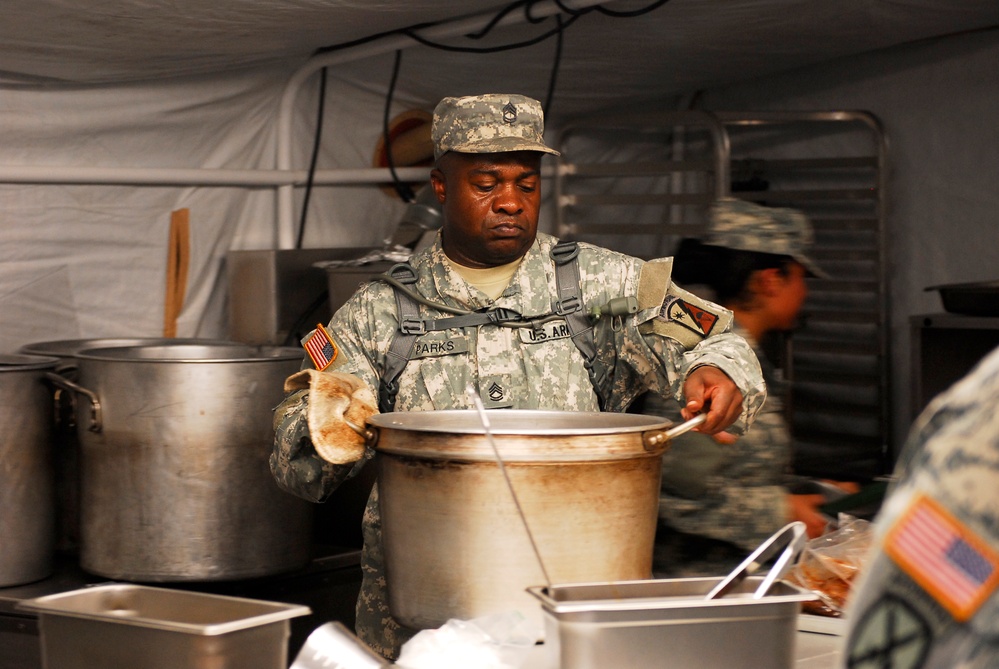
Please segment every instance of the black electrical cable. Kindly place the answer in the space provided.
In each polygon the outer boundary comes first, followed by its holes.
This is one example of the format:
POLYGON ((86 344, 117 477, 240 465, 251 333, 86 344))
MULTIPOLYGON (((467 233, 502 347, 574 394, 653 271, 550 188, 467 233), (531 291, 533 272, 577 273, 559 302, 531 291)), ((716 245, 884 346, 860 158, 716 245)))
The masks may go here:
MULTIPOLYGON (((390 36, 402 34, 410 37, 422 44, 436 48, 442 48, 453 51, 459 51, 463 49, 438 45, 428 40, 415 36, 413 32, 445 24, 447 20, 415 24, 403 29, 395 29, 316 49, 315 54, 329 53, 362 45, 390 36)), ((562 0, 553 0, 556 6, 564 13, 576 18, 595 11, 611 17, 625 18, 639 16, 666 4, 670 0, 659 0, 644 8, 627 12, 608 10, 599 5, 578 9, 566 6, 562 0)), ((498 23, 500 19, 511 11, 521 6, 525 6, 525 16, 530 23, 535 24, 543 21, 531 15, 530 8, 541 0, 520 0, 503 8, 497 17, 492 18, 487 26, 476 33, 472 33, 468 36, 475 39, 487 33, 498 23)), ((522 45, 508 45, 508 48, 517 48, 522 45)), ((536 42, 530 42, 523 45, 530 45, 536 42)), ((552 33, 548 33, 545 38, 549 37, 552 33)))
POLYGON ((560 0, 553 0, 555 5, 563 12, 572 16, 581 16, 587 13, 594 11, 596 7, 588 7, 580 9, 575 9, 567 6, 560 0))
POLYGON ((404 202, 411 203, 416 199, 411 186, 401 181, 395 169, 389 130, 389 122, 390 110, 400 70, 402 51, 398 49, 395 53, 393 69, 386 97, 383 116, 383 144, 389 170, 393 180, 393 186, 400 197, 404 202))
POLYGON ((303 203, 295 249, 301 249, 304 237, 308 208, 313 187, 318 155, 320 147, 322 132, 324 112, 325 95, 327 80, 327 67, 322 67, 321 74, 318 108, 315 134, 307 181, 303 199, 303 203))
MULTIPOLYGON (((610 10, 598 5, 594 6, 595 11, 607 16, 617 18, 633 18, 650 12, 666 4, 670 0, 658 0, 650 5, 640 9, 628 11, 620 11, 610 10)), ((561 4, 556 0, 556 2, 561 8, 561 4)))
POLYGON ((408 29, 404 30, 404 34, 420 44, 436 49, 453 52, 476 53, 486 54, 499 52, 532 46, 542 42, 572 24, 579 16, 573 16, 562 26, 546 32, 534 38, 521 42, 489 47, 466 47, 446 45, 429 40, 408 29))
POLYGON ((532 8, 542 0, 528 0, 524 8, 524 18, 531 24, 538 24, 545 20, 546 17, 534 17, 531 12, 532 8))
POLYGON ((504 8, 498 13, 481 29, 477 32, 468 34, 465 36, 470 39, 480 39, 489 33, 502 19, 505 16, 521 6, 525 6, 525 15, 530 21, 529 8, 532 2, 527 2, 523 1, 512 3, 504 8))

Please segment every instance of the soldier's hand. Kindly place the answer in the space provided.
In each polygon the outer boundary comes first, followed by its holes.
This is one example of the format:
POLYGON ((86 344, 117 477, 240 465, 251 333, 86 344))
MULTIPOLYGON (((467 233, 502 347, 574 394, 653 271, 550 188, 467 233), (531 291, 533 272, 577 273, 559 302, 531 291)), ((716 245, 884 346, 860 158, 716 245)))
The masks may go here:
POLYGON ((685 405, 681 410, 682 417, 687 421, 700 413, 706 413, 707 417, 704 423, 695 429, 706 434, 714 434, 723 430, 732 424, 742 413, 743 396, 731 378, 716 367, 705 365, 695 369, 689 373, 683 387, 685 405))

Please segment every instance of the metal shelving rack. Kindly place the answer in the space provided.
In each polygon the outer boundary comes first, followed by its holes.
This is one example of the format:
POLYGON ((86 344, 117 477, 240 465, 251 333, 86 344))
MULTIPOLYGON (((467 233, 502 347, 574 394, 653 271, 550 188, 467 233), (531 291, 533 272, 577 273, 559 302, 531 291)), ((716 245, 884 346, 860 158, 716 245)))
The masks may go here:
POLYGON ((715 116, 706 112, 688 111, 650 114, 603 115, 568 124, 561 131, 558 144, 563 153, 558 164, 555 181, 556 209, 556 235, 561 238, 589 241, 647 259, 669 255, 680 237, 697 235, 703 231, 704 214, 710 203, 728 191, 728 148, 726 130, 715 116), (598 155, 599 159, 587 162, 569 160, 578 148, 586 148, 585 155, 598 155))
POLYGON ((803 308, 803 325, 785 340, 783 367, 791 383, 788 412, 796 442, 796 468, 799 473, 845 478, 866 478, 888 473, 894 457, 891 451, 890 322, 885 214, 887 139, 878 119, 866 112, 838 111, 826 112, 718 113, 729 135, 733 195, 767 205, 791 207, 805 211, 814 225, 816 237, 812 256, 831 278, 809 280, 809 296, 803 308))
POLYGON ((885 224, 886 162, 887 140, 878 120, 870 113, 850 111, 814 112, 688 112, 650 116, 602 117, 567 126, 560 139, 561 157, 556 178, 558 236, 593 242, 646 258, 669 255, 681 237, 698 235, 703 230, 706 208, 715 197, 728 194, 767 205, 799 208, 811 218, 817 234, 812 256, 831 278, 810 280, 802 327, 777 342, 767 342, 789 382, 788 413, 796 441, 796 469, 799 473, 828 477, 868 479, 889 472, 894 456, 891 450, 890 325, 885 224), (572 161, 578 146, 600 160, 582 165, 572 161))

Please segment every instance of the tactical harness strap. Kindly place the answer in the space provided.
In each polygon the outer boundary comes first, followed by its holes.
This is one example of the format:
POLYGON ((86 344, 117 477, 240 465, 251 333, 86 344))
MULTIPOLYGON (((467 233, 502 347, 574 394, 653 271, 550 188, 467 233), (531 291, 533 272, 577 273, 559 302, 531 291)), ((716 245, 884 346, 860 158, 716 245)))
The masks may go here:
MULTIPOLYGON (((409 360, 409 354, 419 333, 411 324, 419 322, 419 304, 405 292, 393 288, 395 295, 400 326, 388 350, 385 361, 385 368, 380 379, 379 398, 379 411, 385 413, 393 411, 398 391, 398 379, 409 360)), ((407 263, 401 263, 393 266, 387 273, 393 278, 406 285, 415 284, 417 279, 415 269, 407 263)))
MULTIPOLYGON (((409 360, 416 339, 427 332, 492 324, 499 325, 510 322, 528 322, 521 314, 509 309, 499 308, 436 319, 420 319, 418 302, 409 295, 393 286, 399 320, 399 327, 386 355, 385 367, 381 376, 379 394, 379 408, 382 413, 393 412, 398 391, 398 380, 409 360)), ((564 318, 574 344, 584 357, 584 364, 602 407, 603 399, 598 395, 607 371, 597 375, 593 363, 596 357, 596 346, 593 328, 583 309, 578 264, 579 245, 571 240, 555 244, 551 252, 555 267, 558 300, 553 305, 554 313, 564 318)), ((407 263, 398 263, 389 270, 388 275, 407 287, 417 283, 416 270, 407 263)))
POLYGON ((552 249, 551 256, 555 263, 555 269, 558 300, 553 306, 555 313, 564 316, 573 342, 585 359, 585 366, 595 389, 599 388, 592 364, 597 355, 593 328, 583 309, 578 262, 579 247, 577 243, 572 241, 558 242, 552 249))

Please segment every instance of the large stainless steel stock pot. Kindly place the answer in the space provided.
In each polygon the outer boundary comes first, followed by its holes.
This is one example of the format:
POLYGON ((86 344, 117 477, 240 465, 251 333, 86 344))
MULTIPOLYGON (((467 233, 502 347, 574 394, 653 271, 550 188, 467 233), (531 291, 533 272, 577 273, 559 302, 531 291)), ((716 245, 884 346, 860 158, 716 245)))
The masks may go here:
POLYGON ((496 449, 495 453, 477 411, 456 410, 381 414, 369 418, 369 439, 378 448, 380 504, 390 610, 403 624, 419 628, 437 628, 450 618, 467 619, 516 608, 541 627, 541 608, 525 588, 552 583, 650 579, 661 475, 661 456, 668 440, 663 433, 670 424, 661 418, 631 414, 514 410, 486 411, 496 449))
MULTIPOLYGON (((79 549, 79 477, 79 441, 77 437, 75 422, 74 394, 55 387, 53 396, 54 408, 49 412, 52 417, 53 464, 55 481, 56 537, 56 551, 76 554, 79 549)), ((235 343, 218 340, 191 338, 118 337, 104 338, 49 340, 29 343, 22 346, 18 351, 23 354, 53 357, 59 360, 57 371, 61 369, 72 381, 76 355, 88 349, 113 347, 195 345, 225 343, 235 343)))
POLYGON ((188 581, 255 577, 301 567, 311 558, 311 505, 278 489, 267 464, 273 441, 272 410, 283 397, 283 379, 299 369, 303 355, 298 348, 240 346, 231 344, 163 345, 87 349, 76 353, 78 382, 50 373, 53 382, 77 394, 76 420, 81 449, 81 566, 87 571, 108 577, 142 581, 188 581))

